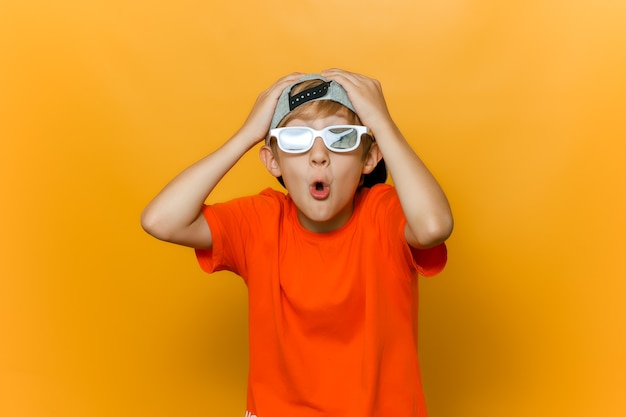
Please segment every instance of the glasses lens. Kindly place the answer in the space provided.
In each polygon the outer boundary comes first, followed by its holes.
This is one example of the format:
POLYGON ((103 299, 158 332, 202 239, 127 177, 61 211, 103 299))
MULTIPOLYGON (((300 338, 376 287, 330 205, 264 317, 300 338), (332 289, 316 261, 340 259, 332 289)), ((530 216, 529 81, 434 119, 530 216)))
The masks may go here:
POLYGON ((280 148, 287 152, 303 151, 309 148, 313 138, 312 132, 306 128, 292 127, 294 128, 286 128, 281 131, 278 136, 278 140, 280 148))
POLYGON ((332 150, 347 150, 355 148, 359 143, 358 138, 359 138, 357 130, 355 128, 345 127, 339 127, 328 129, 326 136, 326 142, 332 150))

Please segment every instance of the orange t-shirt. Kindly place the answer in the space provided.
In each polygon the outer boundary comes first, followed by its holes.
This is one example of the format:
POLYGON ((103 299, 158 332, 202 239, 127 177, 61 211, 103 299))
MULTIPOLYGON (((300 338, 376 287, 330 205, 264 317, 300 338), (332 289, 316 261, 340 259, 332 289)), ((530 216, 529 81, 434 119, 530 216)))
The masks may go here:
POLYGON ((354 213, 346 225, 330 233, 315 233, 305 230, 299 223, 295 206, 288 195, 269 189, 257 195, 205 207, 204 212, 213 236, 213 249, 196 251, 198 261, 204 271, 230 270, 244 278, 249 291, 249 348, 250 360, 246 416, 263 417, 361 417, 426 416, 416 347, 417 303, 417 275, 432 276, 442 271, 447 259, 445 243, 427 250, 412 249, 406 242, 404 235, 405 219, 394 187, 383 184, 368 189, 363 187, 356 195, 354 213))

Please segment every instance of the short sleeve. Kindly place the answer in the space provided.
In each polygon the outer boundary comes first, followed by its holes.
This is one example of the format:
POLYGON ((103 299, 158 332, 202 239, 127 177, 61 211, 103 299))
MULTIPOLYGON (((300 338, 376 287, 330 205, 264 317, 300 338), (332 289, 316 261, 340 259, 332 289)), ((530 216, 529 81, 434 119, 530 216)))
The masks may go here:
POLYGON ((238 220, 236 205, 232 203, 226 203, 213 206, 205 205, 202 210, 204 216, 211 231, 213 243, 212 248, 208 249, 195 249, 196 258, 202 270, 208 273, 224 270, 228 270, 240 274, 237 259, 245 255, 237 253, 243 249, 243 245, 240 240, 242 235, 242 228, 232 228, 230 225, 240 225, 243 223, 238 220), (228 229, 229 233, 225 233, 228 229))
POLYGON ((257 195, 239 198, 227 202, 204 206, 202 212, 211 231, 213 244, 211 249, 196 249, 195 252, 197 260, 202 270, 208 273, 223 270, 231 271, 244 278, 248 277, 249 256, 262 238, 272 227, 272 221, 281 210, 281 206, 285 198, 284 194, 267 188, 257 195))
POLYGON ((430 277, 438 274, 443 270, 447 262, 447 248, 445 243, 426 249, 419 249, 411 247, 406 241, 405 235, 406 219, 404 215, 396 189, 388 184, 382 184, 372 187, 367 198, 369 204, 372 209, 373 218, 381 227, 381 234, 384 234, 385 230, 392 232, 387 234, 390 241, 396 244, 402 241, 403 251, 407 260, 420 276, 430 277))
POLYGON ((426 277, 431 277, 440 273, 444 268, 447 262, 447 248, 444 242, 438 245, 427 249, 421 249, 413 248, 409 246, 414 260, 416 269, 419 274, 426 277))

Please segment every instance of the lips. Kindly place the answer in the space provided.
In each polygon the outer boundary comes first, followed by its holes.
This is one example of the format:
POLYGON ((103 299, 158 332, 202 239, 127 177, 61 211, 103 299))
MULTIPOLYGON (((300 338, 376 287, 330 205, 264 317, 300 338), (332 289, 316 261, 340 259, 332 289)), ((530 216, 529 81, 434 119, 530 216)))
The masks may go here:
POLYGON ((317 181, 310 185, 310 186, 309 190, 312 197, 318 200, 323 200, 327 198, 330 192, 330 190, 329 186, 322 182, 321 181, 317 181))

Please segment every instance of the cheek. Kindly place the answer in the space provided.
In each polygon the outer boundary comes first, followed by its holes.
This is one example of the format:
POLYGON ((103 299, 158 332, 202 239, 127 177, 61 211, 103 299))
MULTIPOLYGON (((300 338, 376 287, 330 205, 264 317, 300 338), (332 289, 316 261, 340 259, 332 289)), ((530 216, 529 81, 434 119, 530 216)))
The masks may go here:
POLYGON ((295 184, 300 183, 303 177, 306 170, 304 169, 307 163, 305 159, 297 158, 286 158, 281 161, 280 168, 281 173, 286 187, 290 189, 290 184, 295 184))
POLYGON ((360 178, 363 168, 364 164, 361 157, 356 155, 352 156, 344 158, 338 158, 334 161, 335 165, 336 172, 340 173, 347 178, 351 177, 360 178))
POLYGON ((284 175, 291 177, 296 177, 301 176, 307 163, 306 159, 302 158, 297 158, 292 157, 288 158, 283 158, 281 165, 281 170, 284 175))
MULTIPOLYGON (((333 172, 334 176, 345 179, 359 180, 362 173, 364 162, 361 155, 352 154, 348 155, 344 154, 339 154, 335 155, 331 155, 331 161, 330 168, 333 172)), ((280 169, 284 179, 287 177, 293 179, 302 178, 306 176, 307 167, 309 163, 307 155, 288 155, 280 158, 280 169)))

